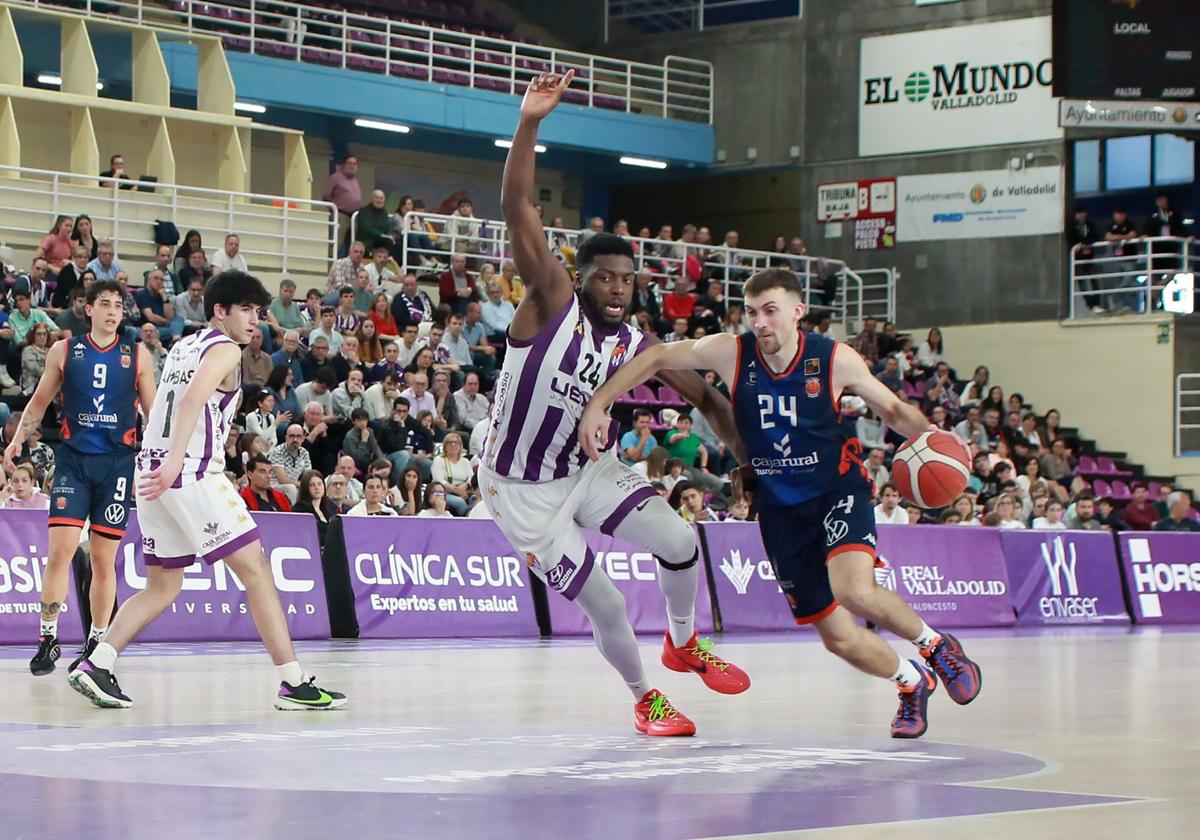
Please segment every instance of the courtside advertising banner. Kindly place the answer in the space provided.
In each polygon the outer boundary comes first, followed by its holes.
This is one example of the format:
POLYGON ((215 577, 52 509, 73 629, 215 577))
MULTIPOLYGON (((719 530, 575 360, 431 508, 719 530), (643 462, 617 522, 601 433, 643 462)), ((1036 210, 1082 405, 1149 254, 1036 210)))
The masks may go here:
MULTIPOLYGON (((625 598, 628 616, 636 633, 661 634, 667 630, 666 602, 659 587, 657 562, 651 553, 643 549, 596 532, 587 532, 587 541, 594 554, 595 562, 592 574, 607 574, 625 598)), ((555 635, 574 635, 591 634, 590 624, 580 608, 556 592, 548 591, 552 630, 555 635)), ((712 632, 713 628, 711 601, 701 572, 696 597, 695 626, 700 633, 712 632)))
POLYGON ((746 631, 795 630, 804 628, 796 623, 776 579, 762 542, 759 527, 756 523, 727 522, 701 525, 708 553, 717 604, 720 612, 723 630, 727 632, 746 631))
POLYGON ((933 627, 974 627, 1007 626, 1015 623, 1012 598, 998 530, 990 528, 949 527, 938 525, 879 525, 878 530, 878 565, 876 576, 881 585, 896 592, 933 627))
POLYGON ((1030 167, 1017 170, 1008 169, 908 176, 897 178, 898 202, 896 218, 896 236, 900 243, 935 240, 996 238, 1053 234, 1061 233, 1063 224, 1063 171, 1061 167, 1030 167))
MULTIPOLYGON (((292 636, 296 639, 328 639, 330 629, 319 547, 314 517, 309 514, 252 512, 292 636)), ((259 636, 248 607, 244 585, 223 561, 211 564, 199 560, 185 569, 182 590, 173 603, 138 636, 139 641, 166 642, 256 640, 259 636)), ((119 546, 117 557, 118 601, 123 602, 146 587, 146 569, 142 553, 140 529, 135 511, 130 514, 129 527, 119 546)))
POLYGON ((1128 623, 1115 545, 1111 533, 1104 531, 1003 530, 999 533, 1019 625, 1128 623))
POLYGON ((1120 549, 1135 620, 1139 623, 1200 623, 1200 533, 1129 532, 1120 534, 1120 549))
POLYGON ((1052 95, 1051 17, 1038 17, 866 38, 861 41, 858 99, 860 156, 868 156, 997 145, 1062 138, 1056 101, 1052 95))
MULTIPOLYGON (((26 643, 36 646, 39 630, 43 575, 48 559, 48 512, 43 510, 17 510, 0 510, 0 644, 26 643)), ((73 577, 68 569, 66 607, 60 614, 58 628, 59 638, 62 643, 78 643, 84 640, 79 616, 73 577)))
POLYGON ((493 522, 470 519, 435 520, 405 517, 346 517, 342 519, 355 606, 363 638, 506 636, 536 636, 539 632, 523 558, 510 545, 493 522))

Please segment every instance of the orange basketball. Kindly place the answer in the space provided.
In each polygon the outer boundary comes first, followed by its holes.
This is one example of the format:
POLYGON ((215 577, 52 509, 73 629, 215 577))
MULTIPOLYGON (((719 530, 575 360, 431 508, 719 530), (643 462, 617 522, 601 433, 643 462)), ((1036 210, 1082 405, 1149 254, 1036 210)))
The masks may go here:
POLYGON ((896 451, 892 467, 892 480, 903 497, 923 508, 934 509, 947 506, 966 489, 970 473, 965 446, 954 434, 944 431, 928 431, 909 439, 896 451))

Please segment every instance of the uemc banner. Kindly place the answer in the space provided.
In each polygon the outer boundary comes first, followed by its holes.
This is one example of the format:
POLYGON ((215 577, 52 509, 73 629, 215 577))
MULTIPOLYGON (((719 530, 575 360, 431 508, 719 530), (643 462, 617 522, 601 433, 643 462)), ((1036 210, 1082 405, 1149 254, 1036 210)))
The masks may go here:
POLYGON ((877 578, 882 585, 896 592, 933 627, 979 627, 1011 625, 1015 623, 1007 573, 998 532, 991 528, 957 528, 934 525, 879 525, 877 578))
MULTIPOLYGON (((41 510, 2 510, 0 514, 0 644, 37 643, 44 571, 48 560, 48 512, 41 510)), ((83 636, 73 582, 68 570, 67 585, 67 606, 60 616, 58 628, 60 641, 67 643, 82 642, 83 636)))
POLYGON ((538 627, 522 558, 515 552, 494 523, 478 520, 441 520, 383 517, 342 517, 345 544, 358 620, 363 638, 538 635, 538 627))
POLYGON ((1115 547, 1111 533, 1104 531, 1046 531, 1004 530, 999 533, 1019 625, 1026 625, 1128 622, 1115 547))
MULTIPOLYGON (((591 574, 607 574, 625 598, 630 621, 636 633, 664 633, 668 627, 664 597, 659 587, 657 562, 649 551, 598 533, 587 532, 587 541, 595 556, 595 565, 591 574)), ((552 629, 555 635, 591 634, 590 624, 580 608, 557 593, 550 590, 548 594, 552 629)), ((711 601, 701 574, 696 600, 695 627, 699 632, 711 632, 713 628, 711 601)))
POLYGON ((1120 533, 1121 553, 1135 619, 1138 623, 1177 623, 1200 622, 1200 533, 1120 533))
POLYGON ((995 238, 1061 233, 1063 221, 1062 167, 1030 167, 1017 171, 1007 169, 906 176, 898 178, 898 203, 895 235, 900 243, 931 240, 995 238))
POLYGON ((762 543, 759 527, 756 523, 727 522, 701 525, 703 536, 711 569, 716 601, 720 612, 723 631, 758 631, 804 629, 808 626, 797 625, 774 575, 772 567, 762 543))
MULTIPOLYGON (((314 518, 307 514, 252 512, 292 636, 297 639, 329 638, 329 622, 319 547, 314 518)), ((174 602, 139 635, 139 640, 165 642, 251 640, 259 638, 250 613, 243 584, 223 561, 210 565, 200 559, 185 569, 182 590, 174 602)), ((140 528, 134 511, 118 550, 117 561, 118 600, 122 602, 146 587, 146 569, 142 553, 140 528)))
POLYGON ((1050 16, 919 31, 862 39, 860 48, 859 119, 859 151, 861 156, 995 145, 1061 138, 1052 90, 1051 35, 1050 16))

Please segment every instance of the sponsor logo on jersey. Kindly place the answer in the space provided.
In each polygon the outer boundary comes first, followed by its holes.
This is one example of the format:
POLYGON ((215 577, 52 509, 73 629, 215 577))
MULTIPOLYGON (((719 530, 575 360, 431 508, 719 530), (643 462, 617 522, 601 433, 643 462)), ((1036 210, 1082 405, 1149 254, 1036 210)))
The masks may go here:
POLYGON ((81 344, 77 344, 73 349, 73 357, 76 359, 83 359, 85 351, 81 344))
POLYGON ((616 367, 622 363, 627 350, 627 349, 623 344, 619 344, 614 350, 610 358, 610 367, 616 367))
POLYGON ((123 368, 129 368, 131 363, 131 357, 128 355, 121 355, 121 364, 123 368))
POLYGON ((820 379, 815 378, 806 379, 804 387, 806 395, 810 398, 816 398, 821 394, 822 390, 820 379))
POLYGON ((815 376, 820 374, 820 359, 816 358, 805 359, 804 370, 805 375, 810 376, 815 376))
POLYGON ((66 498, 60 496, 56 500, 56 507, 60 510, 65 509, 68 503, 66 498))

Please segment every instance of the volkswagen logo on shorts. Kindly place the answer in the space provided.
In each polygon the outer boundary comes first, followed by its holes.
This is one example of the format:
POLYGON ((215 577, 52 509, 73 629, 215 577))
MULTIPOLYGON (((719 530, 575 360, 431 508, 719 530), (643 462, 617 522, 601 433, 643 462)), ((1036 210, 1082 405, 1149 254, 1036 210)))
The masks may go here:
POLYGON ((107 522, 111 524, 119 524, 123 522, 125 518, 125 506, 119 503, 113 503, 106 507, 104 516, 107 522))

